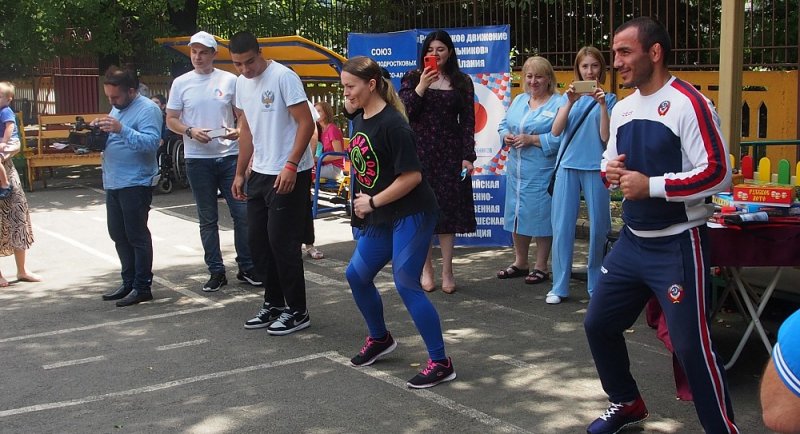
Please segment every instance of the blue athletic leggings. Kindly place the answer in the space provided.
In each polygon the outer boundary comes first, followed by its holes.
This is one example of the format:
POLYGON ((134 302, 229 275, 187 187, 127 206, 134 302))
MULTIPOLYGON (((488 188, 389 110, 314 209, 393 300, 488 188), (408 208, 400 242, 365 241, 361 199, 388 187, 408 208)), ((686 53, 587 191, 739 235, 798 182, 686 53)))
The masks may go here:
POLYGON ((387 332, 383 312, 382 300, 373 280, 378 273, 391 259, 393 266, 393 275, 396 288, 426 345, 431 360, 441 360, 446 358, 439 316, 435 308, 421 288, 420 277, 436 220, 434 214, 420 213, 396 220, 392 226, 369 226, 362 232, 353 255, 346 271, 346 276, 352 290, 353 297, 366 322, 371 338, 382 338, 387 332))

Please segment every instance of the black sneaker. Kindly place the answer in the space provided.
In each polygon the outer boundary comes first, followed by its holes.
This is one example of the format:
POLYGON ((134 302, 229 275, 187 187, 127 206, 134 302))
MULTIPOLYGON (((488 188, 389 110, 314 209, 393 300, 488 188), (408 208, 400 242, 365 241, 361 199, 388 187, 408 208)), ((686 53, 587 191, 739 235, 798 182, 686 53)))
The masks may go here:
POLYGON ((446 364, 436 362, 429 360, 426 368, 407 382, 407 387, 419 389, 432 387, 440 383, 450 381, 456 378, 456 374, 452 365, 452 361, 449 357, 446 364))
POLYGON ((210 279, 207 281, 202 289, 205 292, 215 292, 219 290, 223 286, 228 284, 227 279, 224 273, 212 273, 210 279))
POLYGON ((254 275, 252 271, 246 271, 240 270, 235 277, 239 280, 247 283, 253 286, 262 286, 263 282, 254 275))
POLYGON ((267 327, 280 317, 285 308, 283 307, 271 307, 269 303, 264 302, 262 308, 256 315, 256 316, 246 321, 244 325, 244 329, 258 329, 267 327))
POLYGON ((626 427, 640 422, 646 419, 650 415, 642 398, 638 397, 632 404, 614 403, 612 402, 604 413, 587 427, 587 434, 613 434, 617 433, 626 427))
POLYGON ((283 312, 278 319, 268 326, 267 331, 271 335, 286 335, 306 328, 310 326, 310 317, 308 314, 307 310, 303 312, 295 311, 291 311, 287 309, 283 311, 283 312))
POLYGON ((392 352, 397 346, 396 341, 392 338, 391 334, 387 332, 387 336, 382 339, 384 340, 377 340, 368 336, 364 345, 356 356, 351 359, 351 365, 356 366, 367 366, 372 364, 379 358, 392 352))

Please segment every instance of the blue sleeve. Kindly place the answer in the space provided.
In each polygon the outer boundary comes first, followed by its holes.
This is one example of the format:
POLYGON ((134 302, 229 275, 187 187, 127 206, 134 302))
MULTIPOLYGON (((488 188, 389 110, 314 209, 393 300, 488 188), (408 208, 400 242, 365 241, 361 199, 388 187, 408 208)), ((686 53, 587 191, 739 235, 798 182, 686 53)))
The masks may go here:
POLYGON ((778 334, 778 340, 773 351, 772 357, 775 368, 779 376, 788 389, 797 396, 800 397, 800 310, 798 310, 787 319, 780 328, 778 334))
POLYGON ((558 152, 560 147, 561 141, 561 136, 555 136, 550 132, 539 135, 540 143, 543 152, 545 156, 550 157, 555 156, 558 152))
POLYGON ((510 133, 510 129, 509 129, 507 120, 509 116, 512 112, 521 95, 518 95, 512 102, 507 110, 505 115, 501 121, 498 126, 498 132, 501 137, 501 144, 503 144, 502 139, 505 135, 510 133))
MULTIPOLYGON (((558 136, 554 136, 552 133, 552 125, 555 119, 555 114, 552 119, 549 120, 550 125, 547 129, 547 133, 539 135, 540 143, 541 148, 546 157, 551 157, 557 155, 561 142, 561 137, 564 135, 558 136)), ((565 97, 562 96, 557 98, 553 98, 552 102, 548 104, 555 113, 557 113, 559 109, 563 104, 565 97)))
POLYGON ((157 106, 153 105, 145 107, 133 126, 123 125, 120 134, 126 144, 132 149, 138 152, 155 152, 158 148, 161 137, 163 118, 160 110, 157 106))

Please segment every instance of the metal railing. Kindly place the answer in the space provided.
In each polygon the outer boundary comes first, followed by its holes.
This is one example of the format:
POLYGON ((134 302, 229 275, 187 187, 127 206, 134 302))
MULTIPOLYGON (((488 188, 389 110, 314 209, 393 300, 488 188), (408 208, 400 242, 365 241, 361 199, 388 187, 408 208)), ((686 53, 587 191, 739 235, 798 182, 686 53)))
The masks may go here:
POLYGON ((756 164, 762 157, 768 157, 767 152, 767 147, 784 146, 795 146, 794 162, 800 161, 800 140, 794 140, 788 139, 786 140, 772 140, 750 141, 744 141, 740 143, 741 151, 739 157, 739 162, 744 155, 750 155, 756 164), (752 155, 748 150, 752 147, 752 155))

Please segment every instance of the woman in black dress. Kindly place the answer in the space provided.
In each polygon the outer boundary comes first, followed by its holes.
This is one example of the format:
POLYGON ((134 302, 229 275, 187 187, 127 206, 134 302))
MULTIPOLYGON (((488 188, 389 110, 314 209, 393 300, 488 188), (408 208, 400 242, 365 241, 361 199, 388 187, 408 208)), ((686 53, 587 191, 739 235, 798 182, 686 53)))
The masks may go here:
MULTIPOLYGON (((426 178, 433 189, 441 209, 441 214, 435 229, 442 252, 442 291, 448 293, 454 292, 456 287, 452 266, 454 234, 475 232, 476 227, 471 180, 470 176, 476 156, 474 142, 474 92, 472 80, 459 69, 457 57, 451 37, 443 29, 429 33, 423 43, 418 63, 421 67, 407 73, 402 80, 399 95, 406 108, 411 126, 417 136, 417 152, 426 178), (425 56, 436 56, 437 68, 423 68, 425 56)), ((427 292, 433 291, 436 287, 432 262, 432 250, 430 247, 420 283, 427 292)))

